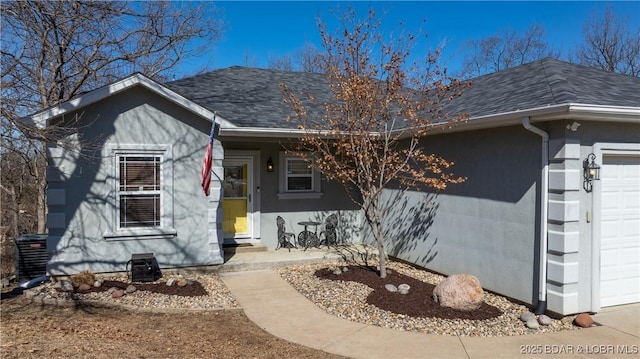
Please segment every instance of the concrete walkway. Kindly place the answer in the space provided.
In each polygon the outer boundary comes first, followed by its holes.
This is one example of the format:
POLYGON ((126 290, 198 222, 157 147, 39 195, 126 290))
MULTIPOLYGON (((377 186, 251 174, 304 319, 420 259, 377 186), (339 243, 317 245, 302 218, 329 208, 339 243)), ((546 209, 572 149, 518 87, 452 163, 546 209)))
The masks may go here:
POLYGON ((580 330, 555 333, 491 338, 432 335, 388 329, 349 321, 327 314, 300 294, 272 269, 220 273, 223 280, 250 319, 263 329, 285 340, 327 352, 355 358, 513 358, 517 357, 606 358, 636 358, 640 356, 640 304, 610 308, 593 317, 601 326, 580 330))

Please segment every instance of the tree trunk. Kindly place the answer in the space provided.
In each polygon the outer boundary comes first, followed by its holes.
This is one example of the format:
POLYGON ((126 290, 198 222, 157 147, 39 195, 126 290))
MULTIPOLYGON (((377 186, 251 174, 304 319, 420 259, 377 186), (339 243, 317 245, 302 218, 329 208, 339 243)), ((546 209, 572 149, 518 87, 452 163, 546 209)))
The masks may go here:
POLYGON ((377 244, 380 273, 379 274, 381 278, 386 278, 387 274, 386 265, 386 255, 384 247, 384 235, 381 224, 382 220, 382 214, 379 205, 379 195, 374 198, 370 198, 369 205, 366 210, 365 215, 377 244))
POLYGON ((37 208, 36 213, 37 233, 47 233, 47 228, 46 223, 47 217, 46 194, 47 184, 45 176, 46 170, 46 160, 44 161, 44 165, 38 163, 38 156, 36 156, 34 168, 35 170, 35 176, 37 183, 37 208))
POLYGON ((11 199, 11 203, 13 204, 12 214, 11 233, 10 235, 12 239, 13 239, 17 238, 18 234, 19 208, 20 207, 16 206, 17 202, 17 198, 16 194, 15 187, 11 187, 11 190, 9 191, 11 199))

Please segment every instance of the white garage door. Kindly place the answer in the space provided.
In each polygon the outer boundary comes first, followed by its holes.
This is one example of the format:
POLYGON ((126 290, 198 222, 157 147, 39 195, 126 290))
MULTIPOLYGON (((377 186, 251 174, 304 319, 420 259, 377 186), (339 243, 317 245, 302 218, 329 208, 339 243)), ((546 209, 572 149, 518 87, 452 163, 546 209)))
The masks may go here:
POLYGON ((608 156, 604 155, 601 171, 601 245, 600 282, 601 302, 601 307, 640 302, 640 156, 608 156))

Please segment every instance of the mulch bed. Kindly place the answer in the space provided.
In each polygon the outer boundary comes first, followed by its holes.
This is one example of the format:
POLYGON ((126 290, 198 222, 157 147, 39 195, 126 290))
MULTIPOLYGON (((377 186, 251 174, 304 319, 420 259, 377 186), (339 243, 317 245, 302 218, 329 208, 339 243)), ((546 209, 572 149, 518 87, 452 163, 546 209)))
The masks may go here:
POLYGON ((181 287, 175 284, 167 287, 166 282, 144 283, 130 283, 119 281, 109 280, 105 280, 101 287, 92 287, 86 291, 80 291, 76 289, 77 292, 82 294, 94 292, 98 293, 107 291, 111 288, 114 287, 125 290, 130 285, 134 285, 138 291, 146 291, 154 293, 187 297, 205 296, 209 294, 204 288, 201 283, 193 280, 192 284, 181 287))
POLYGON ((363 266, 348 266, 348 271, 338 275, 334 274, 330 268, 323 268, 316 271, 315 275, 322 279, 359 282, 366 285, 375 290, 367 298, 366 302, 379 308, 393 313, 416 317, 432 317, 446 319, 459 319, 482 320, 496 318, 502 314, 501 310, 486 303, 476 310, 472 311, 464 311, 443 307, 434 301, 431 296, 435 286, 394 271, 388 271, 386 279, 380 278, 379 273, 375 268, 363 266), (386 283, 397 286, 404 283, 410 286, 409 293, 403 294, 388 291, 385 287, 386 283))

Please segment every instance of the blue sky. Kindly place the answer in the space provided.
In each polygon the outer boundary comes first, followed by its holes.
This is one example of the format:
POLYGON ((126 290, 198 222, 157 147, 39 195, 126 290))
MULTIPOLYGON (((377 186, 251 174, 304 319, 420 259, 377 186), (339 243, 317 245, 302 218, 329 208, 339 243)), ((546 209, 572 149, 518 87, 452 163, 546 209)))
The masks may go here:
POLYGON ((324 1, 218 1, 210 4, 222 10, 226 25, 223 37, 200 58, 189 59, 177 71, 178 77, 191 74, 204 67, 210 70, 236 65, 266 67, 271 59, 293 54, 307 42, 322 48, 316 22, 319 18, 331 28, 338 25, 330 10, 349 5, 355 8, 360 17, 365 17, 367 9, 371 6, 379 14, 383 14, 383 31, 397 31, 401 21, 405 30, 414 32, 426 21, 422 27, 428 38, 423 47, 435 47, 445 38, 448 44, 444 56, 450 58, 449 67, 454 71, 461 57, 454 54, 463 43, 471 39, 481 39, 506 28, 524 31, 533 23, 541 24, 547 32, 545 40, 563 53, 567 53, 576 47, 580 40, 584 22, 594 10, 602 14, 606 5, 610 5, 616 14, 628 18, 630 29, 637 29, 640 25, 640 1, 593 2, 581 1, 558 2, 554 1, 498 1, 494 2, 480 1, 366 1, 346 2, 324 1))

